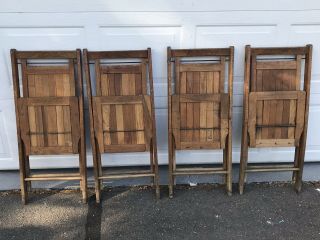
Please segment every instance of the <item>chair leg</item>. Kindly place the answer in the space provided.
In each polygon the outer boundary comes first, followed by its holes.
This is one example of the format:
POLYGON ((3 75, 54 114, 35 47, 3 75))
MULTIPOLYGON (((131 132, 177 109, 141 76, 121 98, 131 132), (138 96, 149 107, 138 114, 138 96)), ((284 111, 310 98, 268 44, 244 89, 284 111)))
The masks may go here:
POLYGON ((304 131, 301 136, 301 138, 299 144, 299 149, 298 160, 297 160, 299 171, 297 171, 296 175, 295 184, 295 188, 298 193, 301 191, 302 185, 302 179, 304 163, 305 154, 306 144, 306 132, 304 131))
POLYGON ((247 128, 243 129, 242 139, 241 148, 240 164, 239 175, 239 193, 242 194, 243 194, 245 180, 246 176, 246 172, 248 157, 248 143, 247 132, 247 128))
POLYGON ((99 203, 100 203, 101 199, 101 180, 99 180, 99 178, 102 174, 101 165, 101 157, 99 152, 98 154, 97 147, 98 147, 94 138, 92 141, 94 146, 92 149, 93 149, 93 160, 94 170, 95 188, 96 202, 99 203))
MULTIPOLYGON (((296 147, 295 150, 294 165, 294 167, 298 167, 299 163, 298 161, 299 157, 299 147, 296 147)), ((297 176, 297 171, 293 171, 292 176, 292 180, 295 184, 297 176)))
MULTIPOLYGON (((174 140, 173 138, 172 145, 172 160, 173 164, 172 169, 173 169, 173 173, 176 172, 176 159, 175 144, 174 140)), ((174 187, 176 184, 176 175, 173 174, 172 176, 173 180, 172 180, 174 187)))
POLYGON ((22 144, 23 144, 21 140, 19 138, 18 141, 19 159, 19 164, 20 180, 21 198, 23 204, 27 204, 28 193, 27 188, 28 188, 27 183, 25 180, 26 176, 26 169, 25 164, 26 166, 24 155, 25 157, 24 153, 22 144))
POLYGON ((228 174, 227 172, 227 182, 226 180, 227 186, 227 192, 230 197, 232 194, 232 139, 231 139, 232 137, 230 133, 229 133, 228 137, 228 141, 226 155, 227 155, 226 160, 228 174))
MULTIPOLYGON (((103 174, 101 159, 101 154, 97 152, 96 155, 97 153, 97 161, 98 165, 97 163, 98 168, 98 172, 99 176, 102 176, 103 174)), ((100 190, 103 190, 104 186, 103 184, 103 180, 102 179, 100 180, 99 181, 100 190)), ((98 149, 97 147, 96 149, 98 149)))
POLYGON ((173 198, 173 150, 172 137, 170 133, 169 135, 169 147, 168 151, 169 159, 169 169, 168 176, 169 176, 168 180, 169 194, 169 198, 173 198))
MULTIPOLYGON (((228 171, 227 158, 227 143, 225 147, 223 150, 223 169, 226 171, 228 171)), ((227 172, 224 176, 225 183, 226 187, 226 191, 228 192, 228 174, 227 172)))
MULTIPOLYGON (((154 151, 153 142, 151 138, 150 145, 150 171, 153 173, 155 173, 154 160, 154 151)), ((151 186, 153 187, 155 184, 155 177, 152 176, 150 179, 151 181, 151 186)))
MULTIPOLYGON (((25 155, 24 154, 25 160, 25 167, 26 171, 24 172, 26 172, 26 176, 29 176, 30 174, 30 165, 29 156, 25 155)), ((30 192, 31 192, 32 188, 32 184, 31 181, 29 181, 26 183, 27 187, 27 191, 30 192)))
POLYGON ((154 183, 156 187, 156 198, 159 199, 160 199, 160 193, 159 176, 159 170, 158 161, 157 150, 157 146, 153 146, 153 170, 155 174, 154 181, 154 183))
POLYGON ((84 138, 81 138, 80 141, 80 147, 79 162, 81 179, 80 181, 80 185, 82 193, 82 197, 83 203, 87 203, 87 174, 86 167, 87 169, 86 158, 86 152, 85 147, 84 138))

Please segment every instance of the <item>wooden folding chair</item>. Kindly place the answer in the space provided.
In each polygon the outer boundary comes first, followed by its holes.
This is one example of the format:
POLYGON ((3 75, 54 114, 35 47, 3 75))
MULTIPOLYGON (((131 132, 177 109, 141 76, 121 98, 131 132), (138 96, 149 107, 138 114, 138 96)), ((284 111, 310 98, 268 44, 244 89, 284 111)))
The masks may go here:
POLYGON ((93 52, 84 50, 84 58, 87 87, 87 93, 89 101, 91 141, 95 174, 95 179, 96 201, 100 203, 100 190, 104 179, 116 179, 146 177, 151 177, 152 181, 156 188, 156 197, 160 197, 157 151, 155 115, 153 85, 152 65, 151 48, 146 50, 136 51, 109 51, 93 52), (150 151, 150 170, 128 171, 106 173, 102 171, 101 154, 106 153, 141 152, 150 151), (96 94, 92 96, 90 69, 91 62, 94 66, 96 94))
POLYGON ((295 188, 299 193, 302 183, 302 175, 306 144, 308 118, 310 91, 311 68, 312 62, 312 46, 308 45, 305 47, 283 48, 252 48, 246 45, 245 59, 246 57, 245 68, 244 95, 243 110, 243 125, 240 166, 239 189, 241 195, 243 192, 246 173, 253 172, 288 171, 293 171, 293 175, 292 179, 295 183, 295 188), (266 165, 262 166, 252 165, 247 166, 248 156, 248 147, 295 147, 295 155, 294 164, 266 165), (304 59, 305 65, 303 74, 304 78, 303 91, 301 88, 301 65, 304 59))
POLYGON ((87 201, 86 157, 83 109, 81 51, 17 51, 12 48, 11 55, 13 80, 19 156, 22 201, 26 204, 27 198, 27 194, 31 189, 31 181, 45 181, 76 180, 80 181, 83 201, 87 201), (33 174, 30 169, 29 158, 30 155, 55 155, 58 154, 79 154, 79 173, 39 174, 33 174), (22 90, 20 90, 20 84, 22 84, 22 90))
POLYGON ((234 48, 210 49, 195 49, 173 50, 168 46, 167 58, 168 56, 168 127, 169 137, 168 141, 169 145, 169 196, 173 198, 173 187, 176 176, 187 175, 218 174, 224 174, 228 194, 232 195, 232 104, 233 70, 234 48), (176 163, 175 150, 188 150, 189 149, 223 149, 223 166, 212 168, 207 167, 197 168, 193 167, 189 168, 180 167, 176 167, 176 163), (225 91, 225 81, 227 78, 227 91, 225 91), (175 90, 173 94, 172 87, 173 82, 175 85, 175 90))

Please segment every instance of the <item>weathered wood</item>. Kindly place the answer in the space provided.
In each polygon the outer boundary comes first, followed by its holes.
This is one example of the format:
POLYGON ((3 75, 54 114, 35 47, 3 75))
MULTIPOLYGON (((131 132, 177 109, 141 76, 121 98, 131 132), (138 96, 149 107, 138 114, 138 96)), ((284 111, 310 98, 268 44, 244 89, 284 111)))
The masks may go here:
POLYGON ((203 174, 221 173, 226 175, 227 191, 231 195, 231 148, 231 136, 232 94, 233 74, 233 47, 221 49, 194 49, 172 50, 168 47, 168 101, 169 163, 169 196, 172 197, 174 180, 176 175, 203 174), (182 172, 183 170, 178 172, 174 158, 176 149, 180 150, 189 149, 229 149, 223 152, 225 156, 222 170, 216 172, 199 170, 195 169, 191 171, 182 172), (203 62, 186 59, 188 57, 200 57, 202 56, 209 56, 214 63, 207 60, 203 62), (228 89, 225 94, 225 87, 226 75, 228 76, 228 89), (175 93, 172 92, 172 84, 175 83, 175 93), (228 65, 228 73, 225 74, 225 69, 228 65), (174 70, 171 69, 174 63, 174 70))
POLYGON ((244 89, 244 117, 240 167, 239 192, 243 192, 245 177, 246 172, 283 171, 294 171, 293 178, 296 182, 296 189, 299 191, 301 187, 301 176, 305 147, 305 139, 308 111, 310 90, 311 62, 311 45, 306 47, 288 48, 256 48, 246 47, 246 65, 244 89), (288 168, 279 168, 275 167, 267 168, 256 168, 252 169, 247 165, 248 147, 290 147, 295 146, 296 150, 294 167, 288 168), (303 91, 300 89, 301 81, 301 63, 305 56, 304 87, 303 91), (248 145, 247 135, 249 135, 249 146, 248 145), (272 55, 271 59, 266 57, 272 55), (300 178, 295 177, 299 174, 300 178))
MULTIPOLYGON (((137 152, 150 150, 150 168, 153 171, 148 176, 153 177, 156 187, 157 198, 160 194, 158 176, 158 171, 155 118, 153 98, 154 98, 153 87, 151 49, 140 51, 116 51, 90 52, 85 49, 84 52, 87 87, 87 93, 89 100, 90 126, 91 144, 93 147, 95 176, 96 198, 98 203, 100 200, 101 179, 119 179, 135 176, 125 175, 117 175, 109 176, 103 174, 101 163, 101 154, 106 153, 137 152), (96 96, 92 96, 89 61, 94 61, 95 76, 96 84, 96 96), (132 58, 136 60, 131 65, 128 60, 121 62, 122 58, 132 58), (113 60, 113 62, 108 64, 107 60, 113 60)), ((135 177, 143 177, 143 175, 136 175, 135 177)))
POLYGON ((60 179, 49 174, 44 174, 39 178, 35 178, 30 175, 29 155, 66 154, 79 154, 79 177, 76 178, 73 176, 65 174, 64 178, 70 180, 80 180, 83 200, 86 202, 86 173, 84 133, 83 112, 82 83, 81 70, 81 50, 71 51, 20 51, 12 50, 11 53, 17 124, 17 130, 19 150, 21 186, 23 202, 26 203, 26 181, 41 180, 58 180, 60 179), (58 59, 63 61, 59 62, 59 66, 53 65, 47 61, 49 59, 58 59), (20 77, 17 69, 17 65, 20 61, 22 65, 20 77), (20 96, 20 83, 22 83, 23 97, 20 96), (37 59, 41 66, 39 66, 33 61, 29 62, 30 59, 34 60, 37 59), (74 71, 75 62, 77 62, 77 75, 74 71), (80 140, 83 143, 79 146, 78 144, 80 140))

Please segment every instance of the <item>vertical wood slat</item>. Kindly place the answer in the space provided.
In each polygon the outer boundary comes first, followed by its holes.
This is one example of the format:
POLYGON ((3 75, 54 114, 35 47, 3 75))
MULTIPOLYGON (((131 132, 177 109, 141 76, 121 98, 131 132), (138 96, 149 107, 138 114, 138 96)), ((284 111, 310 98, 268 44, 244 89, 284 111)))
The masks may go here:
POLYGON ((22 74, 21 78, 22 76, 23 93, 23 97, 29 97, 29 90, 28 92, 29 86, 28 80, 27 67, 27 60, 25 59, 21 59, 21 72, 22 74))
MULTIPOLYGON (((70 90, 70 92, 64 95, 67 96, 77 96, 76 92, 77 88, 76 85, 75 70, 74 61, 75 60, 71 59, 69 61, 69 75, 68 75, 64 77, 65 81, 69 82, 70 90)), ((79 96, 81 97, 82 94, 78 93, 78 97, 79 96)), ((77 90, 80 91, 80 89, 77 90)), ((78 77, 80 77, 79 75, 78 77)), ((64 85, 66 85, 65 83, 64 85)))
POLYGON ((248 130, 250 145, 251 147, 255 147, 256 145, 256 127, 256 122, 257 118, 256 117, 256 113, 257 109, 256 104, 257 101, 255 95, 251 94, 249 94, 248 98, 249 110, 250 110, 248 113, 248 130))
POLYGON ((228 94, 221 94, 220 115, 220 148, 223 148, 223 150, 226 146, 226 138, 228 134, 229 120, 229 98, 228 94))
POLYGON ((147 95, 147 62, 146 60, 142 60, 141 67, 141 79, 142 93, 143 95, 147 95))
POLYGON ((98 59, 96 60, 95 61, 95 65, 94 63, 95 71, 96 87, 96 94, 97 96, 101 96, 102 95, 101 84, 101 80, 100 65, 100 60, 98 59))
MULTIPOLYGON (((94 122, 94 127, 95 137, 96 137, 100 153, 104 153, 104 147, 103 130, 102 125, 103 121, 102 118, 102 114, 101 109, 102 109, 101 105, 102 105, 99 97, 94 97, 93 100, 93 114, 95 117, 93 118, 94 122)), ((110 112, 111 114, 113 109, 112 107, 114 106, 110 106, 110 112)), ((112 121, 110 121, 110 126, 112 129, 112 121)), ((111 143, 112 141, 113 134, 111 134, 111 143)))
MULTIPOLYGON (((201 102, 200 105, 200 129, 201 127, 200 134, 200 142, 206 142, 207 136, 207 130, 204 129, 207 127, 207 103, 205 102, 201 102)), ((207 74, 203 72, 200 72, 200 94, 206 94, 207 92, 207 80, 206 78, 207 74)))
POLYGON ((110 129, 110 105, 102 105, 102 122, 103 128, 102 128, 104 132, 103 131, 104 145, 109 145, 111 144, 110 129))
MULTIPOLYGON (((140 130, 144 128, 143 110, 143 108, 142 104, 135 104, 134 107, 135 114, 136 118, 135 125, 136 129, 140 130)), ((138 131, 136 134, 136 144, 144 144, 145 142, 144 136, 144 132, 142 131, 138 131)))
POLYGON ((294 137, 295 139, 295 145, 298 146, 299 146, 299 141, 303 130, 304 124, 305 111, 306 95, 304 92, 300 92, 298 96, 296 107, 296 125, 294 137))
MULTIPOLYGON (((176 146, 177 150, 181 148, 181 138, 184 137, 186 135, 180 136, 181 130, 180 132, 180 127, 186 127, 186 124, 185 126, 179 125, 182 124, 182 121, 180 121, 179 100, 179 95, 173 95, 171 96, 172 112, 172 128, 176 146)), ((183 117, 181 114, 181 118, 183 117)), ((186 112, 185 110, 184 112, 186 112)))

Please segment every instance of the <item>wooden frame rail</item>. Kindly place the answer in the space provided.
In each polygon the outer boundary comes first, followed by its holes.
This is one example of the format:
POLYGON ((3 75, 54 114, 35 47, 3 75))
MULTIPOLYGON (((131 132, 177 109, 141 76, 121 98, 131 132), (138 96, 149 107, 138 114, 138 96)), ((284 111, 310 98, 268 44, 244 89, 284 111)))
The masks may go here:
POLYGON ((83 100, 82 68, 81 61, 81 50, 69 51, 18 51, 12 48, 11 53, 11 58, 13 82, 15 106, 19 155, 19 159, 21 190, 21 195, 23 203, 27 203, 28 192, 31 191, 31 181, 46 181, 73 180, 80 181, 83 202, 87 201, 86 155, 84 125, 83 100), (55 154, 77 154, 79 157, 79 173, 45 174, 33 174, 30 169, 30 164, 29 157, 32 155, 52 155, 55 154), (53 60, 56 62, 48 62, 48 60, 53 60))
POLYGON ((111 51, 91 52, 84 48, 84 60, 87 88, 87 94, 89 101, 90 129, 91 142, 93 155, 96 200, 99 204, 101 197, 100 191, 103 185, 103 180, 108 179, 116 179, 146 177, 151 177, 153 186, 155 186, 157 198, 160 198, 156 133, 153 81, 151 48, 146 50, 124 51, 111 51), (150 170, 146 171, 138 171, 106 173, 102 170, 101 154, 108 153, 139 152, 145 152, 150 151, 150 170), (95 78, 96 94, 93 96, 91 76, 94 72, 95 78), (94 67, 90 69, 91 62, 94 67), (135 59, 131 62, 127 59, 135 59), (114 62, 105 62, 109 60, 114 62))
POLYGON ((244 89, 243 112, 243 123, 241 147, 240 172, 239 179, 239 193, 243 194, 245 179, 248 172, 293 171, 292 181, 294 181, 296 191, 301 192, 302 176, 306 144, 309 106, 312 57, 312 45, 306 45, 305 47, 271 48, 252 48, 248 45, 245 50, 245 70, 244 89), (248 151, 249 147, 295 147, 295 156, 293 165, 284 164, 264 166, 252 165, 248 165, 248 151), (304 71, 302 74, 302 62, 304 59, 305 65, 304 71), (303 87, 301 90, 301 84, 303 80, 303 87), (300 79, 303 74, 304 80, 300 79))
POLYGON ((176 176, 187 175, 217 174, 221 174, 225 175, 226 188, 229 195, 232 195, 232 115, 234 47, 225 48, 197 49, 171 49, 169 46, 167 51, 168 89, 168 127, 169 171, 169 196, 173 198, 173 188, 176 176), (195 167, 185 168, 176 166, 176 150, 187 150, 190 149, 223 149, 223 166, 216 168, 203 168, 195 167), (227 90, 225 93, 225 84, 227 78, 227 90), (176 86, 172 88, 173 83, 176 86))

